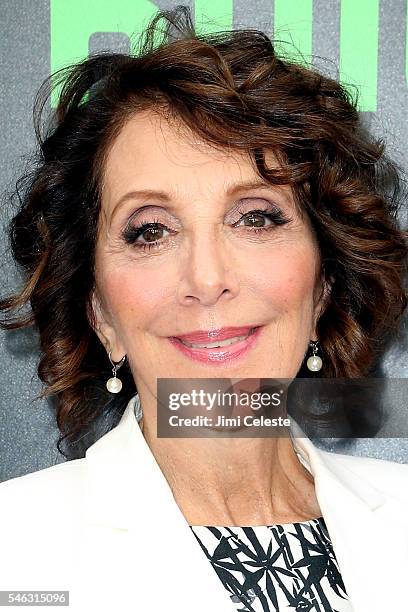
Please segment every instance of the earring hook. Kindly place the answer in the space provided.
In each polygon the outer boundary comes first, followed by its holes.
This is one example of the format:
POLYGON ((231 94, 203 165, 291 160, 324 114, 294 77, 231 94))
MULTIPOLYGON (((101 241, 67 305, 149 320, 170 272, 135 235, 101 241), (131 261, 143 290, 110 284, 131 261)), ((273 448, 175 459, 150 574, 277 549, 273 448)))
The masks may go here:
POLYGON ((116 363, 112 361, 111 355, 112 351, 110 350, 108 354, 109 359, 113 367, 112 369, 113 377, 108 380, 106 384, 107 389, 112 393, 117 393, 121 391, 122 387, 122 382, 116 375, 117 370, 122 366, 126 357, 126 353, 119 362, 116 363))
POLYGON ((111 363, 114 369, 114 374, 123 364, 126 358, 126 354, 124 355, 120 361, 115 363, 112 359, 111 356, 112 352, 110 349, 108 356, 111 363))

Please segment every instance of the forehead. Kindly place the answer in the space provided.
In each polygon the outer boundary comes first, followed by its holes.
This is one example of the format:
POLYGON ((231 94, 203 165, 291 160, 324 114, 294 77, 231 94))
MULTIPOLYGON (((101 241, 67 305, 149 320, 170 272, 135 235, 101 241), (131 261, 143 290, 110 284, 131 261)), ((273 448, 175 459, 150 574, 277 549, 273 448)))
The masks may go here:
MULTIPOLYGON (((136 114, 127 121, 110 147, 106 157, 103 172, 102 193, 107 205, 119 197, 130 187, 136 189, 141 186, 152 185, 156 188, 173 191, 194 189, 218 192, 232 182, 259 178, 248 154, 227 148, 218 148, 206 142, 177 118, 168 118, 149 109, 136 114)), ((268 151, 265 156, 269 166, 277 165, 274 155, 268 151)))

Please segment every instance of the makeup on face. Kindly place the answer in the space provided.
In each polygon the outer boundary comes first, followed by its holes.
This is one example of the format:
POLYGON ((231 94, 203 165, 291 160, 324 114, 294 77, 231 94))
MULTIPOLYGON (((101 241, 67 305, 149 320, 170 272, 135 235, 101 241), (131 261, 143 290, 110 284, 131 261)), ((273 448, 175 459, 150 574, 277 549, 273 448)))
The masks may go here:
MULTIPOLYGON (((258 173, 244 152, 216 151, 209 145, 192 146, 172 125, 150 113, 138 113, 124 125, 107 156, 102 197, 106 226, 102 227, 97 253, 97 280, 112 322, 111 337, 117 338, 115 354, 127 354, 133 367, 135 380, 154 391, 157 378, 187 378, 202 375, 274 378, 294 376, 304 356, 310 338, 315 283, 319 266, 318 251, 308 224, 301 218, 290 187, 268 184, 258 173)), ((266 157, 269 166, 277 162, 270 151, 266 157)))

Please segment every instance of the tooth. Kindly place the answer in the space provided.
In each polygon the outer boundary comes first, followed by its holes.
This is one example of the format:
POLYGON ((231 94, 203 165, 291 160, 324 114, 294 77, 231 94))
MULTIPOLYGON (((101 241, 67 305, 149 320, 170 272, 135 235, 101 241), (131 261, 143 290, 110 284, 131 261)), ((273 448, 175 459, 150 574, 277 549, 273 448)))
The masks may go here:
POLYGON ((230 345, 240 341, 248 337, 249 333, 248 335, 239 336, 221 341, 205 344, 199 344, 189 343, 182 341, 185 345, 191 348, 217 348, 230 345))

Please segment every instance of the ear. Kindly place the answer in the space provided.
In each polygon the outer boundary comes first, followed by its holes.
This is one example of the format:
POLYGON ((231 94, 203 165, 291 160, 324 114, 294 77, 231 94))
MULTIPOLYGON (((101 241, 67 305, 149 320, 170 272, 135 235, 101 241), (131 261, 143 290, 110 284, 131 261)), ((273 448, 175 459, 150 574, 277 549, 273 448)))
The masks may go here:
POLYGON ((312 326, 311 336, 311 340, 318 340, 317 333, 316 329, 318 320, 325 310, 330 300, 331 290, 334 283, 334 277, 331 275, 328 279, 322 273, 317 289, 317 301, 315 305, 313 321, 312 326))
POLYGON ((94 289, 91 296, 90 302, 88 306, 87 314, 89 322, 105 348, 107 354, 112 351, 111 357, 112 361, 116 362, 120 361, 126 352, 118 337, 117 332, 114 327, 113 318, 104 305, 103 302, 99 296, 97 289, 94 289))

